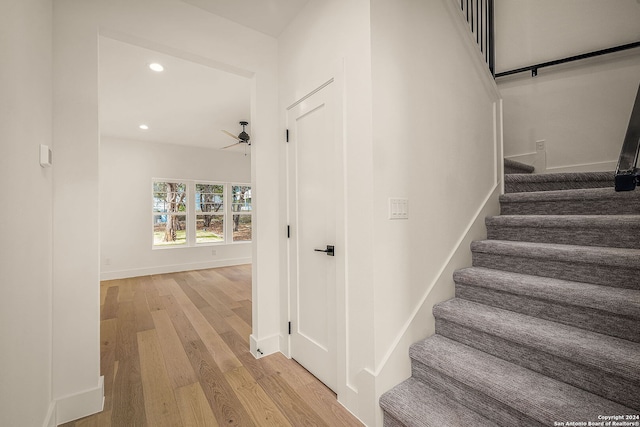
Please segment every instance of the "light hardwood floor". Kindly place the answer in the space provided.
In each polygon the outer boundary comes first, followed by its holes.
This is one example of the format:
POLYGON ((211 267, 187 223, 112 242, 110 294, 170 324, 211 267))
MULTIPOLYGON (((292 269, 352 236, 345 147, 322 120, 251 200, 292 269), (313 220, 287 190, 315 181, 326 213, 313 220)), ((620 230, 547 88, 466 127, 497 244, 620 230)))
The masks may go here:
POLYGON ((266 426, 362 426, 360 422, 336 401, 335 394, 297 363, 277 353, 257 360, 248 352, 251 329, 251 267, 239 266, 101 282, 101 370, 105 385, 105 403, 103 412, 63 425, 67 427, 110 426, 266 426))

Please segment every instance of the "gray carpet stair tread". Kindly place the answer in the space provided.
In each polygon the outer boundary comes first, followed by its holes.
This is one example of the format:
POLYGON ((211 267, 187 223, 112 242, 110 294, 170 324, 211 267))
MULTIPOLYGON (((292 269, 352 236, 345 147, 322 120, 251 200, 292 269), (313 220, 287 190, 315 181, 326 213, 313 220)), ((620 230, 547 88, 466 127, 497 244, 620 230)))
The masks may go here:
POLYGON ((481 287, 498 291, 521 295, 571 306, 577 306, 595 309, 633 318, 640 319, 640 290, 617 288, 563 280, 553 278, 534 276, 479 267, 472 267, 456 271, 453 278, 458 283, 481 287))
POLYGON ((504 215, 487 217, 485 221, 487 226, 524 227, 563 228, 567 229, 590 227, 605 229, 622 228, 627 229, 630 233, 634 233, 640 240, 640 212, 639 215, 504 215))
POLYGON ((538 243, 496 240, 472 241, 471 248, 473 252, 519 257, 579 263, 589 263, 616 267, 635 268, 640 269, 640 249, 615 248, 603 247, 584 246, 538 243))
POLYGON ((524 368, 438 335, 435 335, 413 345, 410 350, 410 356, 416 361, 485 394, 489 397, 537 420, 544 425, 554 425, 555 421, 582 420, 597 420, 598 415, 607 414, 631 414, 636 413, 632 409, 524 368))
POLYGON ((388 392, 382 395, 380 399, 380 406, 397 420, 407 427, 458 427, 462 426, 497 427, 498 425, 464 406, 450 399, 434 390, 415 378, 409 378, 388 392))
POLYGON ((603 181, 610 180, 613 187, 614 183, 614 172, 579 172, 577 173, 554 173, 544 174, 516 175, 505 177, 505 182, 519 182, 535 183, 558 182, 582 182, 603 181))
POLYGON ((529 174, 518 164, 505 160, 504 195, 500 196, 500 216, 486 218, 487 240, 471 242, 472 267, 454 272, 456 297, 433 306, 436 334, 410 346, 412 377, 383 395, 380 400, 388 427, 416 426, 511 425, 542 427, 569 421, 580 422, 599 421, 598 416, 636 414, 640 408, 640 191, 615 192, 613 172, 542 174, 529 174), (443 423, 443 419, 455 419, 451 424, 443 423))
POLYGON ((565 359, 579 360, 582 365, 593 368, 631 380, 640 382, 640 344, 633 342, 530 316, 457 298, 435 305, 433 311, 435 317, 473 329, 494 335, 515 343, 565 359))
POLYGON ((591 200, 602 201, 602 203, 607 203, 618 200, 622 201, 631 199, 640 198, 640 196, 637 191, 617 192, 612 188, 592 188, 590 189, 574 189, 530 192, 508 193, 500 196, 500 202, 507 202, 516 203, 518 202, 525 203, 544 201, 582 201, 591 200))
POLYGON ((535 169, 534 166, 529 165, 524 163, 505 158, 504 163, 505 173, 533 173, 535 169))
POLYGON ((542 215, 557 214, 561 215, 568 214, 610 214, 614 215, 627 214, 640 215, 640 191, 617 192, 612 188, 592 188, 587 189, 533 191, 527 192, 523 190, 521 192, 509 191, 505 194, 500 196, 501 214, 535 214, 542 215))
POLYGON ((487 239, 503 240, 590 246, 601 246, 640 249, 640 215, 554 215, 550 214, 532 215, 515 214, 488 217, 484 220, 487 227, 487 239))
POLYGON ((546 191, 551 191, 573 189, 598 188, 612 188, 614 184, 614 176, 613 172, 587 172, 583 173, 566 173, 544 174, 504 174, 504 188, 506 193, 546 191))

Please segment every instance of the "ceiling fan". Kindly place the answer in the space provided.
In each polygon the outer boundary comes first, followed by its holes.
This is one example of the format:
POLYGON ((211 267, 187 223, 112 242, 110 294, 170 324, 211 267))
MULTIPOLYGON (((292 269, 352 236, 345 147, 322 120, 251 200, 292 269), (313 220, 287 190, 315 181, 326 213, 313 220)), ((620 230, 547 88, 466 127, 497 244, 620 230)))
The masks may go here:
POLYGON ((246 121, 240 121, 239 123, 243 128, 241 133, 237 136, 226 130, 220 130, 224 133, 228 135, 238 141, 238 142, 221 148, 224 149, 229 148, 235 146, 239 144, 246 143, 247 145, 251 145, 250 138, 249 134, 245 132, 245 127, 249 123, 246 121))

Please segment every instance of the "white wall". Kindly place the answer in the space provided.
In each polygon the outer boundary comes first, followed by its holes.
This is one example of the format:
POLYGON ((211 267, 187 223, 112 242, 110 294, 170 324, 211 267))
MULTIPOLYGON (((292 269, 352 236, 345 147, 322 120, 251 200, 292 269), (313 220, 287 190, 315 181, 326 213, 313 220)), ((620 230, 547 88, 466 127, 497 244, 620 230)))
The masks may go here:
POLYGON ((496 71, 500 72, 597 50, 604 49, 619 45, 640 41, 640 4, 635 0, 561 0, 529 0, 523 1, 495 0, 496 71))
POLYGON ((497 89, 468 30, 462 23, 458 2, 446 0, 423 2, 407 0, 393 2, 372 0, 372 25, 374 184, 375 197, 374 204, 375 365, 369 374, 375 379, 376 397, 410 375, 408 348, 409 344, 434 333, 435 322, 430 310, 433 304, 454 297, 452 271, 470 265, 469 241, 484 237, 484 215, 497 213, 497 199, 500 189, 500 104, 497 89), (408 198, 409 220, 389 220, 388 198, 408 198))
POLYGON ((98 38, 100 34, 190 60, 226 67, 225 71, 236 71, 245 76, 252 76, 252 140, 251 170, 255 211, 253 257, 254 281, 253 343, 260 343, 263 338, 277 335, 278 311, 277 289, 279 285, 278 254, 271 243, 278 241, 278 204, 260 203, 261 198, 278 201, 278 180, 276 40, 177 0, 137 0, 133 2, 115 2, 108 0, 56 0, 54 7, 54 154, 58 167, 54 169, 54 337, 54 398, 69 396, 64 414, 58 413, 60 420, 85 415, 100 405, 99 352, 99 292, 100 250, 98 88, 98 38))
MULTIPOLYGON (((430 305, 453 295, 451 272, 455 266, 470 264, 469 240, 484 233, 483 214, 496 212, 499 189, 497 178, 499 143, 494 125, 494 108, 499 114, 497 89, 474 49, 465 47, 471 36, 453 20, 444 2, 387 1, 310 1, 306 8, 279 38, 279 55, 281 123, 285 123, 285 107, 323 82, 344 62, 344 72, 337 87, 342 89, 344 161, 346 166, 345 189, 346 262, 343 295, 338 296, 338 325, 344 325, 344 335, 339 335, 339 376, 338 399, 368 425, 381 425, 378 397, 409 374, 408 345, 434 329, 430 305), (409 221, 388 221, 388 197, 409 197, 410 215, 409 221), (440 274, 446 264, 450 271, 440 274)), ((287 303, 287 288, 283 286, 282 307, 287 303)))
POLYGON ((501 79, 498 84, 504 100, 505 143, 505 156, 535 166, 537 173, 573 171, 611 171, 615 169, 628 124, 631 111, 640 80, 640 51, 632 55, 619 55, 614 58, 605 58, 556 71, 541 71, 536 79, 526 76, 513 79, 501 79), (536 141, 544 141, 545 151, 536 154, 536 141))
MULTIPOLYGON (((339 236, 338 248, 344 251, 346 263, 342 276, 338 278, 338 400, 363 420, 371 410, 372 401, 362 397, 358 376, 365 368, 372 366, 374 337, 373 322, 372 230, 373 180, 371 134, 371 87, 370 16, 368 0, 310 0, 306 7, 281 35, 278 40, 279 50, 280 125, 284 136, 287 107, 331 78, 336 78, 335 88, 343 114, 342 123, 336 124, 343 127, 344 160, 345 166, 343 212, 338 218, 338 226, 348 231, 339 236)), ((284 280, 281 292, 281 318, 282 350, 288 354, 286 327, 288 319, 288 285, 284 280)), ((282 238, 280 247, 282 276, 286 278, 287 266, 286 239, 282 238)), ((286 199, 280 205, 283 214, 280 230, 286 230, 286 199)), ((286 186, 286 177, 283 170, 280 183, 282 194, 286 186)), ((280 158, 285 159, 286 147, 283 143, 280 158)))
POLYGON ((0 300, 0 339, 2 346, 0 353, 0 426, 43 426, 50 420, 51 385, 52 223, 52 169, 39 166, 39 144, 51 145, 52 73, 51 68, 52 4, 51 0, 13 0, 0 3, 0 179, 5 185, 5 204, 0 223, 0 234, 3 239, 0 260, 2 298, 0 300))
POLYGON ((167 144, 163 144, 102 137, 100 144, 100 220, 101 280, 232 265, 251 262, 251 244, 246 242, 152 250, 151 239, 151 183, 153 178, 178 179, 235 183, 247 183, 251 182, 250 169, 251 158, 243 153, 167 144), (216 250, 216 255, 212 255, 212 249, 216 250))
MULTIPOLYGON (((585 171, 590 170, 614 170, 628 122, 634 97, 640 80, 640 48, 629 51, 540 70, 534 79, 528 72, 497 80, 504 101, 505 141, 505 156, 534 165, 537 172, 585 171), (545 150, 536 154, 536 141, 545 141, 545 150)), ((640 40, 640 4, 634 0, 619 0, 604 2, 593 0, 580 0, 511 2, 499 0, 496 4, 496 68, 498 72, 624 44, 640 40)))
MULTIPOLYGON (((385 349, 394 345, 393 332, 383 324, 386 315, 396 328, 406 318, 407 300, 385 306, 384 299, 398 290, 417 296, 415 258, 432 236, 420 234, 422 241, 391 228, 407 226, 387 224, 381 212, 386 211, 386 197, 410 186, 411 220, 428 209, 416 199, 413 191, 423 186, 411 183, 404 168, 422 178, 423 140, 439 157, 428 166, 439 168, 437 162, 450 160, 461 146, 438 144, 440 136, 452 143, 445 130, 467 140, 486 142, 486 126, 473 121, 462 127, 451 118, 465 107, 445 98, 447 90, 456 91, 447 65, 428 72, 429 78, 442 78, 437 85, 418 86, 408 93, 385 93, 386 84, 396 85, 405 74, 382 58, 398 48, 398 67, 405 68, 411 82, 421 81, 426 60, 421 52, 416 65, 404 42, 416 52, 441 41, 425 28, 412 35, 401 22, 419 18, 437 28, 445 17, 441 6, 404 3, 390 11, 384 2, 374 3, 374 25, 382 25, 375 39, 378 88, 375 117, 380 120, 373 150, 370 4, 367 0, 325 1, 313 0, 280 39, 281 108, 277 107, 276 40, 174 0, 119 2, 96 0, 56 0, 54 11, 54 59, 53 100, 54 168, 48 172, 31 163, 38 143, 49 140, 50 72, 30 66, 32 61, 47 62, 50 3, 11 2, 11 13, 3 14, 2 29, 8 28, 18 49, 9 48, 10 67, 3 67, 3 98, 29 103, 3 123, 2 138, 22 142, 10 146, 2 170, 7 182, 17 177, 33 191, 17 194, 19 206, 50 197, 51 177, 46 173, 54 173, 53 227, 44 226, 45 241, 53 234, 54 260, 49 244, 17 246, 3 256, 3 271, 10 280, 27 284, 3 300, 3 324, 18 328, 4 317, 25 318, 25 309, 32 309, 23 329, 1 330, 6 342, 16 341, 16 353, 1 353, 11 371, 3 372, 3 418, 9 425, 27 424, 25 417, 33 416, 35 426, 44 418, 51 397, 58 402, 58 422, 98 411, 102 403, 102 384, 99 377, 99 316, 100 226, 98 110, 97 47, 100 33, 177 55, 231 66, 253 74, 252 129, 256 144, 252 146, 251 164, 256 210, 254 265, 254 317, 252 344, 275 352, 283 327, 280 306, 280 252, 272 249, 277 241, 284 248, 282 208, 282 133, 285 107, 343 63, 344 134, 346 165, 346 242, 349 255, 345 281, 343 384, 347 406, 372 426, 376 422, 377 394, 381 388, 375 377, 386 372, 385 349), (395 131, 415 125, 394 114, 409 108, 437 116, 431 119, 428 141, 425 133, 398 141, 395 131), (396 256, 383 269, 377 268, 374 283, 374 244, 380 250, 410 247, 412 270, 398 279, 393 274, 407 265, 396 256), (388 142, 399 143, 399 148, 415 149, 419 156, 405 164, 407 152, 386 150, 388 142), (5 384, 11 384, 11 395, 25 398, 19 401, 5 398, 5 384), (376 228, 392 231, 391 235, 374 238, 376 228), (52 334, 56 339, 51 357, 47 346, 52 334), (48 317, 53 298, 53 331, 48 317), (425 107, 420 99, 439 101, 425 107), (260 197, 279 202, 260 204, 260 197), (36 25, 22 25, 27 20, 38 20, 36 25), (384 191, 378 198, 373 183, 384 191), (383 18, 387 14, 392 17, 388 25, 383 18)), ((45 204, 41 215, 22 215, 2 235, 42 242, 43 234, 30 226, 37 219, 51 217, 45 204)), ((440 185, 427 195, 453 209, 440 185)), ((445 175, 459 188, 465 186, 467 176, 445 175)), ((473 213, 462 219, 455 215, 456 223, 473 226, 473 213)), ((449 65, 466 65, 468 71, 474 67, 459 57, 449 65)), ((481 168, 477 182, 480 187, 489 184, 481 168)), ((442 208, 434 207, 433 220, 442 217, 442 208)))

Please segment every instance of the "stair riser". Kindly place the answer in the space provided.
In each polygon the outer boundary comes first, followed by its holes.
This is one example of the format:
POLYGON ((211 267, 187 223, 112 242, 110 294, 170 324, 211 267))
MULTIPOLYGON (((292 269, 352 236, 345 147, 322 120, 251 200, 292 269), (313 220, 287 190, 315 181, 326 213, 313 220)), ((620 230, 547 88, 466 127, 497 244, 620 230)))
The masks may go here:
POLYGON ((390 415, 385 411, 383 413, 383 427, 406 427, 406 426, 390 415))
POLYGON ((614 183, 612 178, 605 181, 580 181, 574 182, 570 181, 544 182, 539 183, 533 182, 526 182, 522 183, 505 181, 505 192, 508 193, 525 192, 548 191, 576 189, 603 188, 613 187, 614 183))
POLYGON ((504 172, 505 174, 520 173, 531 173, 520 169, 504 167, 504 172))
POLYGON ((458 402, 488 419, 504 426, 541 427, 545 427, 549 425, 553 425, 553 420, 549 423, 542 423, 525 415, 511 407, 500 402, 490 397, 481 391, 473 388, 449 376, 445 375, 436 369, 412 359, 412 376, 424 382, 437 391, 458 402))
POLYGON ((640 230, 631 228, 617 227, 602 228, 598 227, 574 227, 570 228, 550 227, 520 227, 496 225, 487 225, 488 239, 493 240, 523 241, 537 243, 571 244, 585 246, 601 246, 640 249, 640 230))
POLYGON ((635 319, 619 316, 613 313, 585 307, 573 306, 561 302, 545 301, 534 297, 512 294, 478 286, 456 283, 456 297, 548 320, 636 342, 640 342, 640 319, 635 319))
POLYGON ((532 173, 527 170, 520 169, 520 168, 513 167, 509 167, 505 166, 504 169, 504 174, 527 174, 532 173))
POLYGON ((528 202, 517 202, 501 201, 501 214, 504 215, 632 215, 640 213, 640 199, 629 199, 625 204, 618 201, 609 201, 581 200, 536 201, 528 202))
POLYGON ((616 376, 599 368, 584 365, 579 362, 580 355, 575 355, 576 359, 565 358, 554 355, 533 347, 528 347, 481 330, 471 329, 453 322, 436 318, 436 333, 487 353, 550 377, 635 409, 640 409, 640 382, 635 383, 626 378, 616 376))
POLYGON ((555 260, 502 255, 474 251, 472 256, 473 260, 473 266, 482 267, 531 275, 540 276, 600 285, 633 289, 640 289, 640 280, 636 280, 640 275, 640 269, 589 263, 567 262, 555 260))
POLYGON ((450 399, 446 396, 436 391, 420 380, 415 378, 409 378, 401 383, 392 390, 383 394, 380 398, 380 405, 385 416, 385 423, 392 427, 403 426, 438 427, 450 426, 499 427, 497 424, 472 411, 467 407, 450 399))

